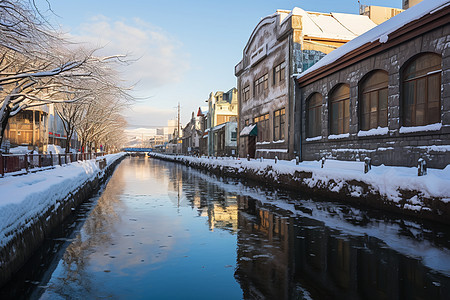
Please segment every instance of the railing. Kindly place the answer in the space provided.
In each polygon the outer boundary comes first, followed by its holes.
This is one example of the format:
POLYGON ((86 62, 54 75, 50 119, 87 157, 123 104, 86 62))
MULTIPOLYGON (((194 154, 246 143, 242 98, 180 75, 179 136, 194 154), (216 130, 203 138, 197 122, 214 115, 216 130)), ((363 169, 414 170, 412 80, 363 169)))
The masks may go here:
POLYGON ((57 165, 61 166, 73 162, 94 159, 104 155, 104 152, 95 152, 93 153, 76 153, 54 154, 25 154, 21 155, 7 154, 0 154, 0 175, 3 176, 7 173, 18 173, 24 172, 26 173, 43 168, 50 167, 57 165))

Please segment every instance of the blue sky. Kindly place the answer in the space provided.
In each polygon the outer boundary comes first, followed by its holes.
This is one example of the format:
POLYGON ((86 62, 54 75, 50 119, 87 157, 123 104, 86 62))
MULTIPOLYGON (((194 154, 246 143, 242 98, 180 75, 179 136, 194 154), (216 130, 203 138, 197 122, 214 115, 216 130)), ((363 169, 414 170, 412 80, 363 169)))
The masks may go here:
MULTIPOLYGON (((52 23, 59 24, 74 40, 89 42, 97 46, 103 46, 99 53, 106 54, 128 53, 139 60, 122 72, 122 77, 132 82, 138 82, 134 94, 148 99, 138 101, 131 111, 126 112, 130 128, 161 126, 167 126, 167 119, 175 119, 177 102, 181 103, 181 116, 182 124, 187 123, 192 112, 197 110, 199 106, 204 106, 210 92, 219 90, 226 91, 237 85, 233 67, 242 59, 242 51, 251 33, 261 18, 273 13, 278 9, 289 9, 299 7, 308 11, 329 12, 358 13, 358 0, 277 1, 254 0, 200 1, 188 1, 168 0, 164 1, 144 0, 121 1, 117 0, 79 0, 75 1, 61 0, 50 0, 54 14, 49 14, 52 23)), ((394 7, 401 8, 401 0, 363 0, 362 4, 394 7)))

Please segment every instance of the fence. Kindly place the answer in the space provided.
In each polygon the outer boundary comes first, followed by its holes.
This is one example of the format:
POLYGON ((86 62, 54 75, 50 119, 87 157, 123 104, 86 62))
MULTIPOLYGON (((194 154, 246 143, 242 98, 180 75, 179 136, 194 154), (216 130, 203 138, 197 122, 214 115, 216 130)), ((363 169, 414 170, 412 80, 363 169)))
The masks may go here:
POLYGON ((67 164, 73 162, 94 159, 104 155, 103 151, 96 153, 77 153, 55 154, 32 154, 16 155, 0 154, 0 175, 4 176, 5 173, 11 173, 23 171, 27 173, 34 170, 33 169, 37 170, 41 168, 50 167, 57 165, 62 165, 67 164))

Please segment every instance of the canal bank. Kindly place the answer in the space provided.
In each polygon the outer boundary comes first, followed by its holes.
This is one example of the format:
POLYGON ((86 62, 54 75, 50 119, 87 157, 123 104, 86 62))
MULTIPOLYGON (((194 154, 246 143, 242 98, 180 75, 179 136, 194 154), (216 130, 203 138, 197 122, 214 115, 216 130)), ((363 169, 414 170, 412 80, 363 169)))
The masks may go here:
POLYGON ((0 189, 2 193, 0 199, 0 286, 6 283, 13 274, 18 271, 49 234, 54 229, 84 201, 92 196, 108 179, 113 173, 115 168, 125 156, 125 152, 105 156, 96 160, 82 161, 63 166, 59 166, 53 169, 18 177, 5 177, 0 182, 0 189))
POLYGON ((368 173, 364 173, 364 162, 348 162, 328 160, 322 163, 317 161, 307 162, 302 162, 297 165, 295 161, 255 160, 228 158, 214 158, 166 155, 157 153, 150 153, 153 158, 176 162, 195 168, 202 169, 218 175, 254 181, 279 187, 287 188, 304 193, 308 193, 333 199, 346 203, 360 205, 435 221, 450 224, 450 166, 443 170, 429 169, 427 175, 418 177, 416 168, 393 167, 387 166, 373 167, 368 173))

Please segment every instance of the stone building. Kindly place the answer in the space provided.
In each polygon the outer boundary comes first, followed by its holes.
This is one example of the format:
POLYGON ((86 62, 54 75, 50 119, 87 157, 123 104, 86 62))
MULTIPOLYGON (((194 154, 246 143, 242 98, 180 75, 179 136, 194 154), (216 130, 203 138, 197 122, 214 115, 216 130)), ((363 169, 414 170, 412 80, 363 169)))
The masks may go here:
POLYGON ((295 8, 291 11, 278 10, 273 14, 262 19, 254 29, 243 51, 243 58, 235 67, 239 94, 239 156, 244 157, 272 157, 277 156, 282 159, 294 158, 294 119, 293 108, 295 104, 295 82, 292 75, 305 71, 328 53, 377 25, 366 16, 336 13, 319 13, 307 12, 299 8, 295 8))
POLYGON ((450 23, 450 7, 447 1, 424 2, 420 3, 355 39, 333 52, 307 71, 298 76, 297 98, 295 107, 296 149, 304 160, 315 160, 325 157, 346 160, 361 160, 368 156, 377 165, 416 166, 419 158, 425 159, 429 167, 444 168, 450 161, 450 23))

